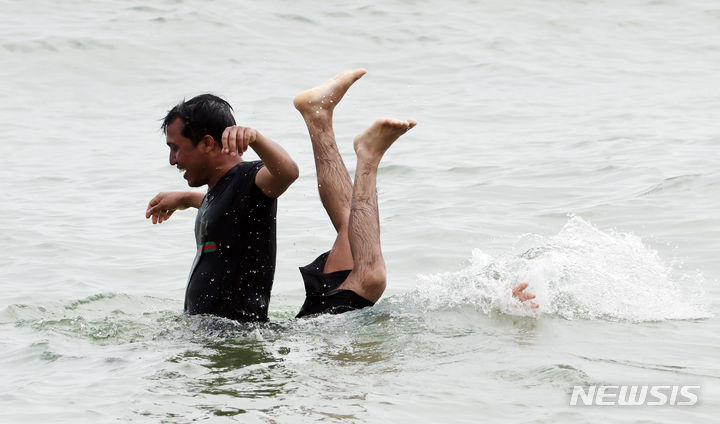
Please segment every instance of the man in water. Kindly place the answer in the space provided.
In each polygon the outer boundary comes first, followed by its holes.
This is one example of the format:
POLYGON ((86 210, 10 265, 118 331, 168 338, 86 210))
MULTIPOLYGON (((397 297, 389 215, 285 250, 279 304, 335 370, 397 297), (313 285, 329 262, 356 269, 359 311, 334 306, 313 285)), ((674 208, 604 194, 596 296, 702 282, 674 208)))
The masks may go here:
POLYGON ((169 218, 175 210, 190 207, 199 208, 195 224, 197 251, 187 285, 184 310, 190 314, 210 314, 241 321, 266 321, 275 268, 276 250, 276 199, 298 178, 298 167, 283 148, 254 129, 235 125, 231 106, 225 101, 213 95, 205 94, 180 103, 168 112, 162 125, 170 151, 169 162, 180 170, 191 187, 208 186, 207 194, 197 193, 160 193, 150 201, 146 214, 155 223, 160 223, 169 218), (242 155, 249 146, 257 153, 262 161, 243 161, 242 155), (222 146, 233 145, 232 152, 222 146))
MULTIPOLYGON (((303 92, 295 97, 294 104, 305 120, 313 147, 320 199, 336 231, 336 238, 330 251, 321 255, 310 264, 300 268, 306 291, 306 298, 297 317, 326 313, 339 313, 374 305, 384 292, 386 285, 385 263, 381 252, 376 184, 378 166, 386 150, 402 135, 416 125, 417 121, 381 118, 353 139, 357 162, 354 184, 338 151, 332 125, 333 111, 351 85, 365 74, 365 69, 342 72, 321 85, 303 92)), ((222 137, 223 152, 241 152, 248 147, 242 137, 222 137)), ((149 205, 147 216, 158 222, 168 218, 175 208, 157 208, 156 198, 149 205)), ((513 295, 522 302, 535 298, 532 294, 522 292, 528 285, 524 283, 513 288, 513 295)), ((196 202, 185 202, 182 206, 196 206, 196 202)), ((240 290, 238 296, 245 296, 240 290)), ((225 300, 232 303, 231 297, 225 300)))

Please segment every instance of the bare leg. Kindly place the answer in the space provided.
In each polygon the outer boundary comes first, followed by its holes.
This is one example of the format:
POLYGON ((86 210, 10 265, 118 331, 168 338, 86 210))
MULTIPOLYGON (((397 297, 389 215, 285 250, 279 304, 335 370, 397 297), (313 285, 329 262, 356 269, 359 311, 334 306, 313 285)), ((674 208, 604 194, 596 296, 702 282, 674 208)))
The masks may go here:
POLYGON ((351 273, 339 288, 351 290, 374 303, 381 297, 386 285, 385 265, 381 250, 376 184, 377 170, 384 153, 401 135, 417 124, 414 120, 403 121, 389 118, 383 118, 378 120, 354 139, 354 146, 357 157, 357 165, 349 221, 349 240, 354 266, 351 273))
POLYGON ((351 85, 367 72, 363 69, 342 72, 324 83, 299 94, 294 98, 294 105, 302 115, 308 129, 313 147, 320 199, 338 234, 325 266, 324 273, 354 268, 348 238, 348 227, 352 189, 352 183, 348 172, 338 150, 332 124, 333 111, 351 85))

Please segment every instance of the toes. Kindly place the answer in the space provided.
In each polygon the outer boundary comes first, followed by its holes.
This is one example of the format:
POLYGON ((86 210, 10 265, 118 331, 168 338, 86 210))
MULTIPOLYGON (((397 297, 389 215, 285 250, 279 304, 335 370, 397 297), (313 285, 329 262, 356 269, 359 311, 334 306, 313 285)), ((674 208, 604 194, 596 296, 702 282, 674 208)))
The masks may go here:
POLYGON ((391 118, 380 118, 374 123, 377 125, 381 127, 386 126, 396 126, 399 121, 395 119, 391 118))
POLYGON ((406 127, 410 124, 409 123, 408 121, 404 121, 394 118, 381 118, 379 121, 380 124, 384 126, 399 127, 406 127))
POLYGON ((356 81, 366 74, 368 72, 363 68, 361 68, 354 71, 353 72, 354 80, 356 81))
POLYGON ((344 80, 349 77, 353 82, 356 81, 366 74, 368 72, 363 68, 358 68, 360 69, 348 70, 340 73, 333 79, 340 80, 344 80))
POLYGON ((417 121, 413 119, 409 119, 405 121, 393 118, 380 118, 374 123, 380 127, 384 127, 392 131, 399 131, 406 132, 412 128, 417 125, 417 121))

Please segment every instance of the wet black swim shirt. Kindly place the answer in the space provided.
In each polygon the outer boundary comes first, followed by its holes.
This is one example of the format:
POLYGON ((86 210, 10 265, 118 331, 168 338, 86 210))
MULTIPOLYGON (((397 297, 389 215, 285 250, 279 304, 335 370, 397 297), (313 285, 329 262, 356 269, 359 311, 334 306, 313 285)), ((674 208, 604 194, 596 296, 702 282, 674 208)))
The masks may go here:
POLYGON ((198 211, 195 226, 195 235, 198 250, 191 270, 185 298, 185 312, 189 314, 210 314, 240 321, 266 321, 276 262, 276 222, 277 200, 266 196, 255 184, 255 176, 264 165, 260 160, 240 163, 227 172, 206 195, 198 211))

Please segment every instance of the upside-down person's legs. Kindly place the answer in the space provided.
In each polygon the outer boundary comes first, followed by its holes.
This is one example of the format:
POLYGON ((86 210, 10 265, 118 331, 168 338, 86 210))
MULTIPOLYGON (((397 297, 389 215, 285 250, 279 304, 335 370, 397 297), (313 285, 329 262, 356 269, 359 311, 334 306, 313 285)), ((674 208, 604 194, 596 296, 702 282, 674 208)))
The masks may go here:
POLYGON ((309 132, 313 148, 320 199, 337 232, 337 237, 325 264, 324 273, 354 268, 348 237, 348 227, 352 190, 352 183, 348 172, 338 150, 332 125, 333 111, 351 85, 367 72, 363 69, 344 71, 322 84, 298 94, 294 100, 294 105, 302 115, 309 132))
POLYGON ((376 185, 377 169, 383 155, 396 139, 418 123, 413 120, 404 121, 388 118, 382 118, 373 123, 370 127, 354 138, 354 146, 357 157, 357 166, 354 183, 349 221, 349 240, 354 266, 348 278, 340 285, 339 289, 348 289, 374 303, 381 297, 386 285, 385 265, 381 250, 378 207, 376 185))

